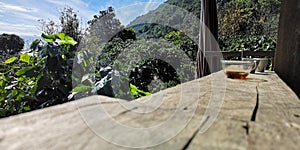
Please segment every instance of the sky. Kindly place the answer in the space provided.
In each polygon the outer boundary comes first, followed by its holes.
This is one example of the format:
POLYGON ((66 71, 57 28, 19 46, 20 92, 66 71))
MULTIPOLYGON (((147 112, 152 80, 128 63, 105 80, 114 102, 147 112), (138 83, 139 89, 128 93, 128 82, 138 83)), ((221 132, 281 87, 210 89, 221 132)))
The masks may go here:
POLYGON ((162 3, 167 0, 0 0, 0 34, 5 33, 12 34, 16 34, 22 37, 39 37, 42 33, 39 28, 42 24, 38 22, 39 19, 59 21, 59 11, 68 6, 73 8, 77 12, 80 19, 85 24, 87 21, 92 19, 94 15, 98 14, 100 10, 106 10, 110 5, 114 8, 118 19, 120 20, 123 25, 127 25, 129 23, 138 16, 147 13, 147 12, 156 8, 162 3))

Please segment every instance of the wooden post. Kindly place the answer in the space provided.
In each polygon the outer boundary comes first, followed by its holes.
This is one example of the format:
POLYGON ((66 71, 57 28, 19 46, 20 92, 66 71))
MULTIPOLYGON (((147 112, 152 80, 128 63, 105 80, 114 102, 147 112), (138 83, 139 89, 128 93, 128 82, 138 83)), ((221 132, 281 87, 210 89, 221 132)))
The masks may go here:
POLYGON ((280 22, 279 29, 279 35, 275 57, 275 72, 294 90, 296 94, 300 97, 300 0, 283 0, 282 2, 280 22))
POLYGON ((218 39, 218 29, 216 0, 202 0, 201 3, 201 19, 199 37, 199 47, 197 55, 197 63, 196 72, 197 78, 201 78, 202 77, 210 74, 210 71, 205 54, 207 47, 211 47, 212 42, 213 41, 206 37, 210 37, 210 35, 204 35, 208 33, 205 31, 207 27, 216 40, 218 39), (205 25, 206 27, 204 27, 203 28, 202 21, 205 25))
POLYGON ((218 28, 217 11, 217 7, 216 0, 203 0, 204 4, 204 22, 207 27, 210 31, 216 40, 218 40, 218 28))

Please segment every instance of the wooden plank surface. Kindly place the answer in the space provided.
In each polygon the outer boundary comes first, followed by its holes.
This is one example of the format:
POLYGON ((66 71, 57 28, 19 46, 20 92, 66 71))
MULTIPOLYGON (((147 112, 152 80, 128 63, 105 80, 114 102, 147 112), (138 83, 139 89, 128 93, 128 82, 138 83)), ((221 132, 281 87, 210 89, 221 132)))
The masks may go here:
POLYGON ((222 71, 207 77, 180 85, 132 102, 100 96, 94 96, 68 103, 0 120, 0 149, 125 149, 139 148, 146 149, 244 149, 257 149, 282 148, 295 149, 299 148, 300 129, 299 120, 300 114, 299 110, 300 105, 299 100, 291 90, 274 73, 265 75, 251 74, 247 80, 237 80, 227 79, 222 71))
POLYGON ((269 81, 267 82, 263 82, 258 86, 259 96, 259 103, 256 120, 250 124, 250 134, 251 149, 299 149, 300 133, 300 102, 295 93, 275 74, 265 76, 260 77, 269 81))
POLYGON ((247 149, 248 145, 248 125, 251 120, 253 112, 255 108, 256 104, 256 99, 257 93, 256 88, 260 80, 256 80, 256 77, 252 75, 248 76, 251 80, 246 81, 242 80, 237 80, 227 79, 226 90, 225 98, 223 106, 218 118, 214 123, 210 129, 203 133, 199 132, 195 137, 188 148, 194 150, 203 149, 207 150, 216 149, 247 149))

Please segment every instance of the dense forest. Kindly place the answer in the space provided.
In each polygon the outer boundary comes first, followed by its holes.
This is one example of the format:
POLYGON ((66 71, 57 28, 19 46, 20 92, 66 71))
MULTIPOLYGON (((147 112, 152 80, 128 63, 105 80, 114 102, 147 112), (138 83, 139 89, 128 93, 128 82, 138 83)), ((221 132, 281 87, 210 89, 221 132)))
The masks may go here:
MULTIPOLYGON (((42 33, 42 39, 36 39, 26 51, 22 50, 25 41, 16 35, 0 34, 1 55, 0 74, 0 117, 5 117, 46 107, 74 100, 83 97, 95 94, 110 96, 130 100, 160 91, 194 79, 195 61, 198 48, 199 24, 201 5, 199 0, 168 0, 156 9, 133 20, 127 27, 122 24, 116 16, 114 8, 110 7, 106 10, 102 10, 89 21, 87 30, 80 28, 80 20, 76 11, 68 7, 64 8, 60 13, 60 22, 40 20, 42 33)), ((219 36, 218 40, 222 51, 237 51, 241 50, 260 51, 275 50, 276 45, 280 6, 280 0, 217 0, 219 36)))
MULTIPOLYGON (((225 51, 234 51, 243 49, 248 50, 275 50, 279 18, 280 4, 281 4, 280 0, 217 0, 218 23, 219 39, 218 39, 221 49, 225 51)), ((164 27, 163 25, 155 24, 140 25, 134 28, 138 36, 148 38, 161 37, 169 33, 179 26, 184 26, 189 21, 190 21, 186 13, 191 12, 195 16, 200 19, 201 3, 197 0, 168 0, 165 5, 162 5, 157 9, 137 18, 129 24, 132 25, 136 25, 142 22, 168 22, 169 27, 164 27), (174 9, 173 5, 188 11, 186 12, 179 9, 174 9), (174 27, 172 30, 169 26, 174 27)), ((195 26, 180 27, 187 30, 186 32, 191 32, 193 36, 198 36, 198 22, 196 22, 195 26)), ((197 38, 189 36, 193 39, 197 39, 197 38)))

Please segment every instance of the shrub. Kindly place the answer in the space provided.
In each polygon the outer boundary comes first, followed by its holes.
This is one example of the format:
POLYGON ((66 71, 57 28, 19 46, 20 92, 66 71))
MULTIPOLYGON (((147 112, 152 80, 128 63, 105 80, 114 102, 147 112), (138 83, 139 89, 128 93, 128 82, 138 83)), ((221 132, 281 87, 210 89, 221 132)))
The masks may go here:
POLYGON ((47 35, 42 35, 44 42, 40 40, 34 41, 31 45, 31 51, 12 57, 1 63, 0 84, 0 117, 3 117, 17 114, 57 104, 62 103, 68 100, 67 97, 72 88, 71 83, 72 57, 75 55, 69 52, 70 46, 77 43, 70 37, 60 33, 61 34, 47 35))

